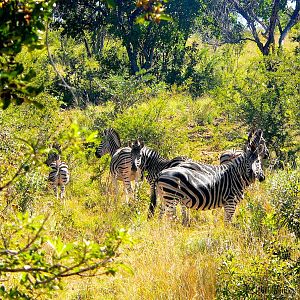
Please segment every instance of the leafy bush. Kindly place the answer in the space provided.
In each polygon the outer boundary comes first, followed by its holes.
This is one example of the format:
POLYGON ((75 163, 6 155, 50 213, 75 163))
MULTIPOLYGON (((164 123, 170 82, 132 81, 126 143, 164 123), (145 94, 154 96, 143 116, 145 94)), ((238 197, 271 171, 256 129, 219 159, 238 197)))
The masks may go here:
POLYGON ((245 257, 245 255, 236 255, 231 251, 227 252, 218 271, 217 280, 217 299, 223 300, 228 299, 242 299, 240 300, 261 299, 275 300, 280 299, 295 299, 299 294, 299 283, 300 275, 299 260, 291 258, 291 250, 287 247, 280 246, 280 252, 277 245, 274 245, 259 256, 255 255, 251 257, 245 257))
POLYGON ((59 238, 50 239, 45 233, 47 218, 41 217, 29 218, 27 214, 20 214, 11 221, 0 226, 1 234, 0 244, 1 252, 1 258, 0 273, 2 284, 0 290, 0 296, 7 299, 35 299, 40 295, 49 296, 62 287, 62 279, 67 277, 84 275, 89 276, 96 276, 108 274, 115 274, 119 267, 125 266, 119 261, 112 260, 119 255, 119 249, 121 245, 131 243, 131 239, 127 232, 123 229, 117 230, 108 235, 101 243, 85 240, 72 243, 65 243, 59 238))
POLYGON ((223 87, 219 89, 216 95, 217 99, 228 111, 232 115, 246 123, 250 127, 254 126, 262 128, 269 148, 274 150, 281 166, 283 162, 289 160, 295 162, 297 151, 300 149, 296 142, 296 138, 299 133, 299 106, 300 100, 298 91, 299 81, 300 62, 299 57, 290 56, 288 55, 266 57, 255 61, 246 69, 246 73, 242 73, 238 70, 228 75, 223 87))
POLYGON ((184 68, 182 72, 182 82, 186 87, 193 97, 198 97, 204 94, 209 92, 221 84, 221 77, 219 72, 218 64, 219 60, 217 56, 213 56, 209 54, 208 48, 197 49, 197 43, 193 43, 192 46, 187 47, 185 58, 184 68))
POLYGON ((288 169, 279 172, 272 178, 269 191, 271 202, 274 208, 276 218, 281 226, 286 226, 290 232, 294 233, 297 238, 300 239, 300 174, 299 169, 295 170, 288 170, 288 169))
POLYGON ((160 96, 143 103, 134 105, 123 113, 119 114, 113 123, 113 127, 118 131, 125 141, 138 138, 142 138, 147 146, 158 150, 161 155, 167 155, 180 151, 181 147, 187 139, 187 129, 183 129, 189 118, 187 107, 190 99, 182 97, 182 95, 161 94, 160 96), (178 102, 178 98, 182 98, 182 102, 178 102))

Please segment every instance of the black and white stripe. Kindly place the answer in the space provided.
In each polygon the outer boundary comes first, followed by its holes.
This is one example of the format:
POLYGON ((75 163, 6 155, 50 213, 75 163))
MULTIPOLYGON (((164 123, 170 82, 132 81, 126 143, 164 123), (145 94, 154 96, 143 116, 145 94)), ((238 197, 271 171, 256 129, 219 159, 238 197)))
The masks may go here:
POLYGON ((165 169, 174 167, 187 160, 187 158, 183 157, 176 157, 172 159, 168 159, 161 157, 158 152, 145 146, 143 142, 136 140, 132 145, 132 149, 131 153, 132 157, 132 169, 135 170, 139 169, 143 177, 144 172, 147 172, 146 179, 150 186, 150 202, 148 214, 149 218, 153 216, 157 203, 156 191, 155 186, 155 182, 160 172, 165 169))
MULTIPOLYGON (((243 150, 231 149, 229 150, 227 150, 222 153, 219 158, 220 164, 231 162, 231 161, 239 156, 245 152, 243 150)), ((269 158, 269 151, 266 145, 266 142, 264 138, 262 137, 260 141, 258 152, 261 159, 265 159, 269 158)), ((254 132, 253 128, 252 130, 249 134, 248 139, 249 142, 249 139, 254 132)))
POLYGON ((60 155, 57 153, 52 152, 48 154, 48 159, 47 157, 46 163, 51 169, 48 178, 48 180, 52 186, 53 189, 56 195, 57 199, 59 198, 59 192, 58 187, 60 187, 60 197, 61 199, 65 197, 65 186, 69 183, 70 177, 68 167, 66 163, 62 161, 61 160, 60 155))
POLYGON ((126 197, 126 201, 128 202, 128 195, 132 195, 133 191, 131 185, 131 181, 135 180, 136 184, 137 184, 139 177, 139 172, 131 170, 132 161, 131 158, 131 147, 121 147, 121 143, 120 138, 117 132, 113 128, 105 129, 102 135, 102 140, 100 144, 97 148, 95 153, 96 157, 100 158, 104 155, 108 153, 111 155, 110 172, 111 173, 116 195, 118 192, 118 187, 117 180, 122 181, 124 185, 124 189, 126 197))
MULTIPOLYGON (((165 204, 167 215, 173 217, 177 203, 183 204, 189 208, 204 210, 212 209, 220 207, 224 207, 225 213, 225 221, 231 221, 233 215, 235 211, 237 203, 243 198, 245 188, 255 181, 256 177, 260 181, 265 179, 261 163, 261 158, 259 154, 259 147, 262 136, 262 131, 258 130, 250 136, 246 146, 245 151, 228 163, 218 166, 189 162, 183 163, 176 167, 163 170, 160 174, 156 182, 157 192, 165 204)), ((183 224, 188 222, 185 214, 183 224)))

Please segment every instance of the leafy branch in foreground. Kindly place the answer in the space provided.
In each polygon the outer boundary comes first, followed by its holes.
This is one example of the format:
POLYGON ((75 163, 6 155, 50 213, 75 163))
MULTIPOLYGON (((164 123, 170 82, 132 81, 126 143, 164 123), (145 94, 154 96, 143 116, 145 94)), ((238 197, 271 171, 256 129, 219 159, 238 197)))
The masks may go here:
POLYGON ((31 96, 35 96, 40 93, 41 88, 30 85, 30 81, 36 75, 34 71, 30 69, 26 74, 22 63, 16 61, 17 54, 21 52, 23 46, 27 46, 28 50, 39 49, 43 47, 40 37, 41 32, 44 31, 44 22, 50 15, 52 11, 52 1, 45 0, 37 1, 30 0, 26 1, 6 0, 0 0, 0 71, 0 102, 4 110, 14 101, 18 106, 25 101, 33 103, 39 107, 42 105, 37 102, 28 99, 31 96))
POLYGON ((47 237, 45 233, 46 229, 45 225, 48 218, 39 217, 31 218, 26 214, 19 214, 13 222, 1 225, 0 236, 0 278, 2 285, 0 288, 0 294, 1 298, 23 299, 30 299, 35 298, 41 294, 46 295, 53 292, 61 287, 61 280, 65 277, 76 276, 97 276, 110 274, 114 275, 120 266, 127 269, 121 262, 114 260, 118 257, 120 245, 132 243, 130 237, 124 229, 117 230, 107 236, 101 244, 91 241, 84 240, 80 242, 65 243, 58 238, 54 239, 47 237))

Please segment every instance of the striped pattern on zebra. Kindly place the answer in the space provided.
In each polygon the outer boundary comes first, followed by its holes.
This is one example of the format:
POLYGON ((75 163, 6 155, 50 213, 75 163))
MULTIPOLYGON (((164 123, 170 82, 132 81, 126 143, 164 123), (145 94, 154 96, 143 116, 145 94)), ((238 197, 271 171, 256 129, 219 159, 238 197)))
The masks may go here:
POLYGON ((146 179, 150 186, 150 203, 148 213, 148 218, 151 218, 154 214, 155 209, 157 204, 157 197, 156 193, 155 182, 158 177, 159 173, 163 170, 169 168, 174 167, 187 160, 187 158, 180 156, 170 159, 162 158, 158 152, 145 146, 142 141, 137 140, 131 145, 132 165, 132 170, 136 170, 139 169, 143 177, 144 172, 147 172, 146 179))
POLYGON ((104 130, 102 136, 102 140, 96 150, 95 154, 97 158, 101 158, 105 154, 109 153, 111 157, 110 168, 110 172, 112 176, 112 179, 115 190, 116 196, 118 193, 118 187, 117 180, 123 181, 125 196, 126 194, 126 201, 128 204, 128 195, 132 196, 133 192, 131 185, 131 181, 135 180, 136 185, 139 178, 139 172, 136 170, 131 170, 132 161, 131 158, 131 147, 121 147, 121 143, 119 135, 113 128, 109 128, 104 130))
MULTIPOLYGON (((163 200, 168 217, 173 217, 178 201, 189 208, 204 210, 212 209, 220 207, 224 207, 225 215, 225 222, 230 222, 235 211, 237 203, 244 198, 244 189, 257 179, 262 182, 265 178, 262 168, 259 152, 259 148, 263 132, 257 129, 249 138, 246 145, 245 150, 241 155, 235 158, 230 162, 218 166, 189 162, 183 163, 176 167, 163 170, 160 174, 156 182, 157 193, 163 200)), ((185 213, 183 221, 184 225, 188 223, 185 213)))
POLYGON ((65 197, 65 186, 69 183, 70 177, 68 167, 66 163, 62 161, 61 160, 60 155, 57 153, 53 152, 48 154, 48 159, 47 157, 46 163, 51 169, 48 178, 48 180, 52 186, 53 189, 56 195, 57 199, 59 198, 59 192, 58 187, 60 187, 60 197, 61 199, 65 197))
MULTIPOLYGON (((230 162, 234 159, 239 156, 244 152, 243 150, 231 149, 229 150, 227 150, 222 153, 219 158, 220 164, 222 164, 230 162)), ((260 141, 259 148, 258 152, 261 159, 265 159, 269 158, 269 151, 266 145, 266 142, 264 138, 262 137, 260 141)), ((249 141, 249 137, 250 139, 252 134, 253 136, 254 130, 255 129, 252 129, 248 136, 248 143, 249 141)))

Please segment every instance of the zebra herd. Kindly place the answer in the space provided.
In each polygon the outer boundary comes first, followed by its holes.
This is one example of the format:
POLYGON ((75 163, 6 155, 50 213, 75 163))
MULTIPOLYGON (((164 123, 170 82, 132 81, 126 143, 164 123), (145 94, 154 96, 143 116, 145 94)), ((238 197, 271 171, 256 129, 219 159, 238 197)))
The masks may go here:
MULTIPOLYGON (((157 203, 157 195, 162 200, 160 217, 165 213, 170 218, 176 217, 176 207, 179 202, 182 206, 183 224, 189 224, 189 216, 186 208, 192 208, 198 210, 205 210, 224 207, 225 221, 230 222, 235 211, 237 204, 243 199, 245 189, 257 179, 262 182, 265 178, 262 166, 262 160, 269 157, 269 152, 264 139, 262 130, 251 131, 243 150, 229 150, 220 155, 220 165, 210 165, 194 161, 186 157, 181 156, 169 159, 160 156, 158 152, 145 146, 143 141, 137 140, 126 147, 121 147, 120 137, 114 129, 110 128, 103 131, 101 144, 96 148, 95 156, 99 158, 108 152, 111 156, 110 171, 115 189, 117 193, 117 180, 123 181, 126 200, 133 194, 131 183, 134 179, 137 187, 138 180, 147 172, 146 179, 150 186, 150 203, 147 218, 151 218, 154 214, 157 203)), ((66 165, 60 161, 59 155, 54 157, 54 162, 48 158, 52 170, 49 175, 49 179, 57 189, 57 185, 61 185, 61 197, 64 197, 64 186, 70 180, 66 165)))

